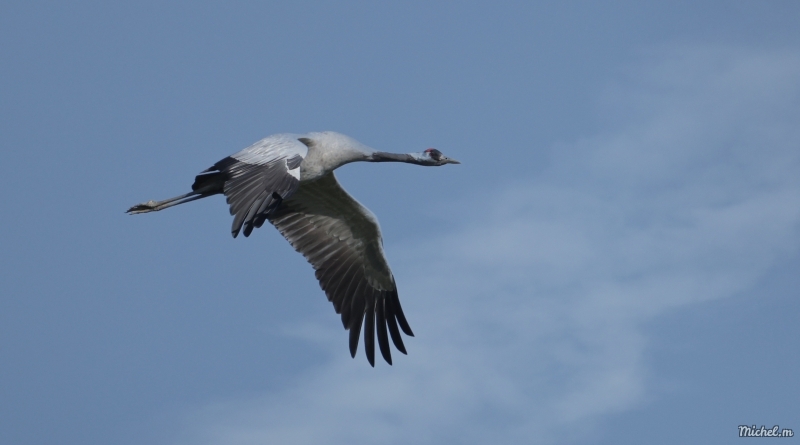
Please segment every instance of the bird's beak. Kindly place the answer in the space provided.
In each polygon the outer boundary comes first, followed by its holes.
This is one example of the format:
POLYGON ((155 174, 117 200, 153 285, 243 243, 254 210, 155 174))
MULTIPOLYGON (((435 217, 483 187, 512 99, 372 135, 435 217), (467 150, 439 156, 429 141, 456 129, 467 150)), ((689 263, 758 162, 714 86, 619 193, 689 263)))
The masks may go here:
POLYGON ((461 164, 460 162, 454 159, 450 158, 446 158, 444 159, 443 160, 443 164, 441 165, 448 164, 461 164))

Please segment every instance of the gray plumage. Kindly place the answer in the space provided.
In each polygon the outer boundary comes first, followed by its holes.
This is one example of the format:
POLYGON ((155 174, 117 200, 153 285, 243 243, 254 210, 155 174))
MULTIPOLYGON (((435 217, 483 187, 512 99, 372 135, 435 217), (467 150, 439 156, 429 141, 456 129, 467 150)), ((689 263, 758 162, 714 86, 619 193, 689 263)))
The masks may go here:
POLYGON ((284 134, 270 136, 235 154, 221 160, 195 177, 192 192, 162 201, 151 201, 131 207, 127 213, 134 214, 152 212, 216 194, 224 194, 234 217, 231 232, 235 238, 240 232, 247 236, 267 220, 311 263, 321 287, 350 334, 350 355, 355 356, 363 323, 365 352, 369 363, 374 367, 374 342, 376 330, 380 352, 388 364, 392 364, 389 337, 400 352, 407 353, 400 332, 414 336, 400 305, 395 281, 384 255, 379 224, 374 215, 349 195, 337 182, 332 170, 351 162, 403 162, 429 166, 438 166, 458 162, 443 155, 438 150, 429 149, 421 153, 395 154, 376 151, 347 136, 332 131, 302 135, 284 134))

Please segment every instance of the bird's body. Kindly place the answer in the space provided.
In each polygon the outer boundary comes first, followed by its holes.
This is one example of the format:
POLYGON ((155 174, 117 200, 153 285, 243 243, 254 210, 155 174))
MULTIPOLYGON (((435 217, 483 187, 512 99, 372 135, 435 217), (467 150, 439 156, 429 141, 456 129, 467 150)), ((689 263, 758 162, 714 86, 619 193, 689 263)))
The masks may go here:
POLYGON ((374 366, 374 334, 376 330, 381 353, 388 364, 392 362, 388 340, 389 336, 399 351, 406 353, 400 332, 414 336, 401 309, 394 279, 383 252, 379 223, 372 213, 349 195, 337 182, 332 170, 351 162, 404 162, 433 166, 457 162, 442 155, 438 150, 429 149, 422 153, 394 154, 376 151, 347 136, 333 132, 301 134, 279 134, 270 136, 220 161, 196 176, 192 192, 160 202, 151 201, 131 207, 127 212, 133 214, 151 212, 217 194, 225 194, 233 217, 232 234, 235 238, 241 232, 246 236, 268 220, 313 266, 320 284, 350 333, 350 352, 355 355, 363 321, 365 349, 370 364, 374 366))

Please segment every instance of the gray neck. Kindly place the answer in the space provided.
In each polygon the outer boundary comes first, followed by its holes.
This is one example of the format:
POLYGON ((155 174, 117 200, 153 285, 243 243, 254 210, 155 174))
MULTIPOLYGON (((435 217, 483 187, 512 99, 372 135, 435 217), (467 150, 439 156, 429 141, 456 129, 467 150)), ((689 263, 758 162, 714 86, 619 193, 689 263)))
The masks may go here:
POLYGON ((383 152, 375 152, 371 154, 370 159, 366 159, 370 162, 402 162, 418 164, 420 163, 418 160, 409 154, 399 154, 383 152))

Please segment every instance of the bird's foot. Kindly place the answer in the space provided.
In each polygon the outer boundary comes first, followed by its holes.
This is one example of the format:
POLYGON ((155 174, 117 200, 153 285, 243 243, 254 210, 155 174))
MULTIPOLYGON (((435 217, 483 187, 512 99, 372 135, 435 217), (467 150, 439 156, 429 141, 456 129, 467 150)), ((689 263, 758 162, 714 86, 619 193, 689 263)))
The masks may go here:
POLYGON ((126 211, 126 213, 131 214, 138 214, 161 210, 157 206, 161 203, 151 200, 147 202, 135 205, 126 211))

